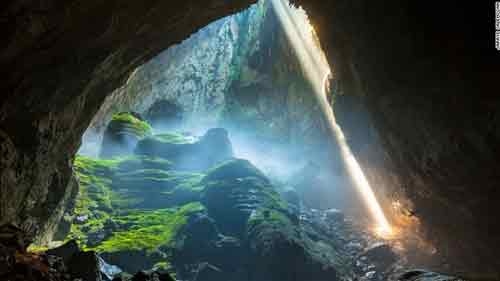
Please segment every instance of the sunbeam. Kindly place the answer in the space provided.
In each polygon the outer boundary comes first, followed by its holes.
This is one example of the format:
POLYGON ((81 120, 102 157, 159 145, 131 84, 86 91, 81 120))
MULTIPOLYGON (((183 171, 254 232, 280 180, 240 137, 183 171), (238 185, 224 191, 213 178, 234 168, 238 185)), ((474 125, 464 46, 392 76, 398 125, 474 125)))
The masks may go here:
POLYGON ((375 229, 376 233, 383 237, 391 236, 392 229, 371 187, 358 162, 354 156, 339 125, 337 123, 331 107, 328 104, 324 86, 331 72, 330 68, 323 52, 314 39, 313 29, 305 13, 302 9, 293 9, 283 0, 272 0, 272 5, 299 60, 304 73, 311 83, 322 112, 328 124, 331 133, 337 142, 346 168, 352 180, 364 203, 375 221, 375 229))

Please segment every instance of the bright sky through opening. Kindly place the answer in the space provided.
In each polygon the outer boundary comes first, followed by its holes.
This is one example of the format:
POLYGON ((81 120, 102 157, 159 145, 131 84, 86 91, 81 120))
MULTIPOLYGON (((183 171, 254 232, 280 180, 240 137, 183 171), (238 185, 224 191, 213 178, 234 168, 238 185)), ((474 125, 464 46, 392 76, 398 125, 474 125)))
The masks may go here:
POLYGON ((314 30, 308 19, 304 10, 291 7, 287 0, 271 0, 272 5, 283 27, 287 37, 297 56, 301 65, 303 72, 312 85, 315 95, 318 100, 322 112, 326 118, 332 134, 336 139, 340 149, 344 163, 355 186, 359 192, 367 208, 375 221, 376 227, 376 232, 382 236, 389 236, 392 232, 391 227, 377 199, 360 166, 348 145, 344 135, 340 127, 336 121, 333 112, 326 99, 325 84, 331 71, 325 56, 318 43, 315 38, 314 30))

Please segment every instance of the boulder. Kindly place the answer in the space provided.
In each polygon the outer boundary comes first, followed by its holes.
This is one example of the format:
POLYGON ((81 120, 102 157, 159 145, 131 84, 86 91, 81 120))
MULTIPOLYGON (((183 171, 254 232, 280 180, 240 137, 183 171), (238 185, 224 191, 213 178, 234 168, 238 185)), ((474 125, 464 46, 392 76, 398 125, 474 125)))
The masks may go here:
POLYGON ((138 155, 156 157, 160 157, 172 161, 174 169, 181 170, 196 170, 198 171, 205 170, 225 160, 230 159, 233 155, 232 146, 226 130, 221 128, 209 129, 206 134, 200 138, 200 140, 195 142, 190 138, 181 134, 174 134, 170 133, 157 135, 146 138, 138 142, 135 152, 138 155))
POLYGON ((88 252, 79 252, 73 255, 68 265, 69 272, 73 278, 79 278, 83 281, 103 281, 101 276, 99 258, 95 252, 90 251, 88 252))
POLYGON ((27 248, 32 241, 31 237, 23 230, 12 224, 6 224, 1 226, 0 227, 0 245, 16 250, 20 252, 26 252, 27 248))
POLYGON ((247 221, 251 213, 267 202, 272 202, 271 196, 279 197, 270 184, 268 179, 256 168, 249 162, 245 160, 236 159, 224 163, 209 171, 202 181, 205 185, 205 189, 202 197, 202 201, 207 208, 209 216, 215 219, 222 232, 229 235, 241 236, 244 232, 247 221))
POLYGON ((374 264, 376 268, 380 271, 384 271, 388 268, 394 263, 398 260, 398 256, 395 254, 390 245, 383 243, 376 243, 364 251, 361 256, 367 258, 368 262, 374 264))
POLYGON ((16 250, 12 248, 6 247, 0 244, 0 276, 2 276, 7 273, 11 271, 16 261, 15 256, 16 250))
POLYGON ((65 264, 69 264, 70 261, 74 255, 80 252, 80 248, 75 240, 71 240, 66 243, 56 248, 50 249, 46 252, 47 255, 51 255, 56 256, 62 258, 65 264))
POLYGON ((138 141, 146 136, 151 134, 151 128, 149 124, 143 120, 138 114, 127 112, 114 114, 104 133, 103 138, 100 156, 104 158, 109 158, 132 153, 138 141))
POLYGON ((297 280, 320 281, 331 281, 338 280, 338 274, 333 265, 325 259, 314 255, 312 249, 302 241, 292 238, 285 228, 268 226, 268 229, 262 229, 256 233, 251 233, 250 241, 253 258, 251 258, 251 272, 252 276, 251 280, 297 280))
POLYGON ((173 129, 177 127, 182 120, 183 116, 183 111, 182 107, 175 103, 171 101, 167 100, 159 100, 154 103, 145 113, 144 115, 147 121, 156 129, 162 130, 167 129, 173 129))

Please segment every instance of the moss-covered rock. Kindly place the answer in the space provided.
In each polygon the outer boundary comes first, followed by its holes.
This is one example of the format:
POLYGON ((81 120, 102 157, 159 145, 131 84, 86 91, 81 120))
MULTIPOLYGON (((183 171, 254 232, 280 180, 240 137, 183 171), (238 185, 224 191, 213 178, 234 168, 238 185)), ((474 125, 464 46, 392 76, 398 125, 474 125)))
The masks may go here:
POLYGON ((226 130, 221 128, 209 129, 206 134, 201 137, 199 141, 193 142, 192 139, 180 134, 167 133, 148 137, 138 142, 135 152, 138 155, 143 155, 153 157, 161 157, 172 161, 174 169, 189 170, 205 170, 220 162, 232 157, 233 153, 231 144, 226 130))
POLYGON ((210 216, 216 219, 219 226, 224 233, 241 236, 244 232, 247 221, 252 213, 263 208, 285 210, 286 204, 279 196, 270 182, 262 173, 247 160, 236 159, 225 162, 209 171, 202 181, 205 186, 203 197, 203 202, 207 207, 210 216))
MULTIPOLYGON (((297 278, 318 281, 335 280, 338 273, 335 267, 341 263, 334 246, 314 228, 301 225, 294 209, 278 194, 276 185, 247 160, 233 158, 214 165, 203 174, 178 170, 177 159, 164 159, 165 154, 153 155, 127 155, 110 159, 97 159, 79 156, 75 162, 75 169, 81 186, 74 212, 73 224, 68 239, 75 238, 83 248, 98 252, 108 261, 131 273, 143 269, 150 269, 162 265, 183 280, 194 280, 199 274, 200 265, 209 264, 220 271, 221 275, 236 281, 245 278, 252 281, 261 280, 279 281, 297 278)), ((156 143, 176 147, 218 143, 217 137, 228 138, 218 129, 208 133, 197 142, 192 143, 182 135, 170 133, 156 136, 156 143)), ((201 157, 200 150, 194 149, 192 157, 201 157)))
POLYGON ((167 236, 177 231, 176 228, 190 213, 203 208, 199 203, 195 203, 199 198, 203 187, 199 184, 204 175, 170 171, 170 161, 157 158, 151 158, 144 156, 131 156, 108 159, 98 159, 82 156, 78 156, 75 161, 75 171, 79 180, 80 189, 73 212, 73 223, 68 239, 76 239, 84 248, 93 249, 99 252, 111 252, 130 250, 151 250, 156 242, 162 241, 163 245, 169 244, 167 236), (140 243, 135 243, 133 238, 135 235, 144 236, 140 243), (136 244, 133 247, 126 242, 136 244))
POLYGON ((126 112, 114 114, 104 133, 100 156, 106 158, 128 154, 133 150, 138 141, 146 136, 151 134, 152 129, 150 125, 146 122, 137 114, 126 112))

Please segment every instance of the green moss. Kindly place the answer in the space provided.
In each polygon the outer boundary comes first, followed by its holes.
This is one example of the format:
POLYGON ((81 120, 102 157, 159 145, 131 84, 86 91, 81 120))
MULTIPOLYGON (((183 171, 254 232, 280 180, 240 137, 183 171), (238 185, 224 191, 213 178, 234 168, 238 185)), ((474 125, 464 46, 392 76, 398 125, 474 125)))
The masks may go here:
POLYGON ((241 159, 233 159, 224 162, 220 164, 209 170, 208 170, 207 175, 203 180, 203 182, 218 181, 228 179, 233 179, 251 177, 258 178, 266 182, 270 182, 265 175, 248 161, 241 159))
POLYGON ((114 233, 112 237, 104 241, 98 246, 92 249, 101 252, 111 252, 133 250, 143 250, 152 251, 160 247, 172 247, 178 233, 187 222, 189 216, 195 213, 203 211, 204 207, 199 202, 187 204, 177 209, 161 209, 153 211, 134 211, 124 216, 118 217, 114 220, 120 224, 133 224, 125 231, 119 231, 114 233))
POLYGON ((41 253, 46 252, 49 248, 47 246, 43 246, 32 244, 28 247, 27 251, 31 253, 41 253))
POLYGON ((110 175, 125 158, 101 159, 88 157, 80 155, 77 155, 74 162, 74 166, 77 173, 82 174, 90 174, 104 176, 110 175))
POLYGON ((127 112, 120 112, 122 113, 117 113, 113 115, 110 124, 112 130, 115 126, 119 127, 131 129, 136 135, 141 136, 145 136, 150 134, 152 130, 151 126, 146 122, 142 120, 127 112))

